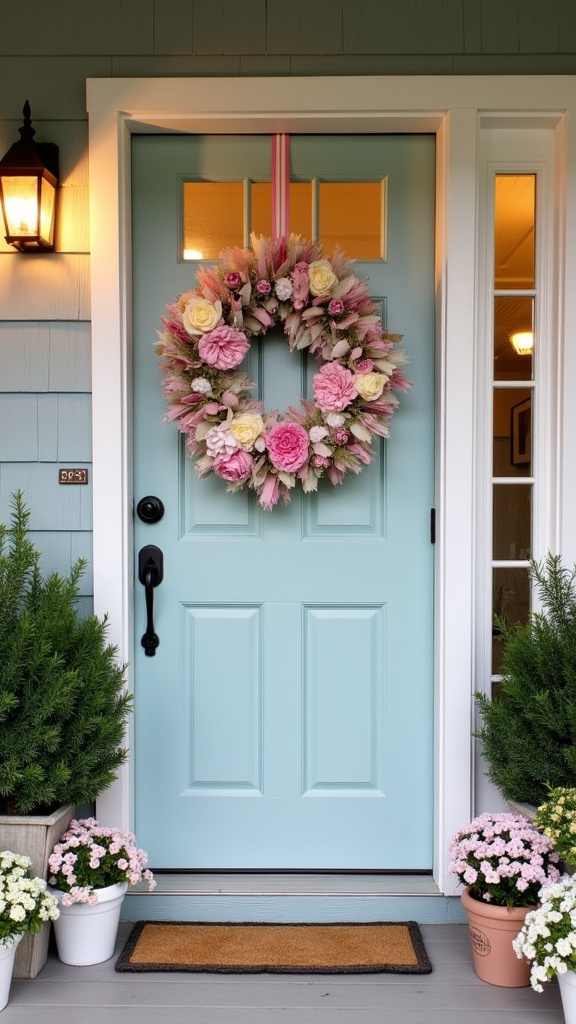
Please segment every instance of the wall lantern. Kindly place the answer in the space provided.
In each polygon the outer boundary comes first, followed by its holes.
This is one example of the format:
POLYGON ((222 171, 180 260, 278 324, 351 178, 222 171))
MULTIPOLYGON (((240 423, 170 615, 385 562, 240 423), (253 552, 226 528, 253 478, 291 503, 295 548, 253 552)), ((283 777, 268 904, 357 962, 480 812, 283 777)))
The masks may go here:
POLYGON ((24 124, 19 130, 21 139, 13 144, 0 162, 0 203, 6 231, 6 241, 21 251, 52 251, 54 247, 54 234, 56 207, 56 193, 58 182, 58 148, 54 143, 34 143, 35 130, 31 125, 31 109, 27 100, 23 108, 24 124))
POLYGON ((518 332, 511 335, 510 338, 511 343, 518 355, 530 355, 533 349, 534 340, 532 332, 518 332))

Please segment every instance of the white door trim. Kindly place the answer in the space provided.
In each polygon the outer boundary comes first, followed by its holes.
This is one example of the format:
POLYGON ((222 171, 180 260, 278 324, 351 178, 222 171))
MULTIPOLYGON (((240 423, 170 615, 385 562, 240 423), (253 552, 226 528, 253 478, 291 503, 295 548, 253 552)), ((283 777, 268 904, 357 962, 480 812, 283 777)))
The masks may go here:
MULTIPOLYGON (((130 135, 136 133, 165 131, 234 133, 263 132, 435 132, 437 137, 437 438, 436 461, 437 484, 435 724, 435 879, 442 892, 454 892, 454 880, 445 872, 448 837, 472 814, 473 746, 471 738, 474 647, 474 475, 476 210, 478 169, 478 134, 482 112, 505 117, 507 124, 558 124, 575 97, 574 79, 553 77, 414 77, 206 79, 88 79, 92 288, 94 556, 95 611, 110 613, 110 639, 118 645, 120 657, 129 662, 132 649, 132 547, 131 398, 130 135)), ((132 764, 127 765, 114 786, 97 801, 99 818, 130 826, 132 819, 132 764)), ((571 495, 576 494, 575 470, 570 468, 571 495)))

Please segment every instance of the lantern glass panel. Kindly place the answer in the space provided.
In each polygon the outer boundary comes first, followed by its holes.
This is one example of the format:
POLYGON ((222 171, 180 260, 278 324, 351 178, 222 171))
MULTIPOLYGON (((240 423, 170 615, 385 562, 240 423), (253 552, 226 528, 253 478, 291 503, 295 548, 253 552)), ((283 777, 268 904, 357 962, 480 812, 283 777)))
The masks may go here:
POLYGON ((38 180, 36 176, 13 175, 5 175, 3 179, 3 193, 8 235, 14 237, 32 237, 38 234, 38 180))

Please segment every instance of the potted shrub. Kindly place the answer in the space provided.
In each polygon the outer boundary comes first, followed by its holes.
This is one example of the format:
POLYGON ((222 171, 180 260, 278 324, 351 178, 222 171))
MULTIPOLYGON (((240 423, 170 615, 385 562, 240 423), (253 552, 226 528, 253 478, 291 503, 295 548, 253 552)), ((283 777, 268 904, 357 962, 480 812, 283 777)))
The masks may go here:
POLYGON ((99 963, 110 958, 113 954, 122 901, 128 886, 146 880, 150 892, 155 886, 152 872, 146 868, 147 854, 136 846, 136 837, 130 832, 102 826, 93 818, 72 821, 69 828, 56 845, 49 858, 49 891, 58 899, 60 915, 54 929, 60 959, 67 964, 84 965, 99 963))
MULTIPOLYGON (((67 577, 54 572, 43 577, 39 564, 40 555, 29 537, 29 514, 20 491, 12 495, 10 524, 0 526, 0 845, 31 857, 35 873, 46 877, 48 855, 74 814, 75 805, 91 802, 112 783, 127 755, 123 745, 126 721, 132 705, 132 696, 125 691, 124 666, 117 664, 117 650, 107 642, 107 618, 79 615, 77 605, 79 582, 85 569, 85 560, 78 560, 67 577)), ((14 973, 16 977, 34 977, 45 961, 48 941, 47 928, 33 947, 25 941, 20 944, 14 973)))
POLYGON ((508 802, 538 806, 545 801, 549 786, 576 786, 576 565, 571 571, 562 565, 561 557, 549 553, 543 562, 531 561, 530 571, 540 602, 539 610, 531 612, 526 623, 509 623, 500 617, 496 621, 504 647, 500 691, 493 701, 484 693, 475 693, 476 704, 482 719, 482 727, 476 734, 482 742, 482 752, 487 765, 487 774, 508 802))
POLYGON ((450 858, 449 871, 456 874, 465 887, 461 899, 467 916, 475 973, 483 980, 496 985, 508 987, 522 987, 529 985, 529 966, 515 958, 512 942, 522 926, 526 914, 537 905, 541 886, 560 879, 559 856, 553 849, 551 841, 523 816, 507 813, 486 813, 477 817, 468 825, 458 830, 452 838, 448 851, 450 858))

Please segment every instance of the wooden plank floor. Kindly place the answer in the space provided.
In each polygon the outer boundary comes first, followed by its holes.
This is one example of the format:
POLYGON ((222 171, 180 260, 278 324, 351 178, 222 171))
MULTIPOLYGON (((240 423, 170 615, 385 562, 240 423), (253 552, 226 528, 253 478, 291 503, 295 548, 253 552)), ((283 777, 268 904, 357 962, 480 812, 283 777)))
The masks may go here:
MULTIPOLYGON (((421 925, 421 930, 434 971, 429 976, 367 975, 348 976, 155 974, 135 975, 114 973, 114 959, 93 967, 70 967, 60 963, 53 952, 41 974, 32 981, 13 980, 9 1004, 0 1017, 1 1024, 192 1024, 400 1024, 564 1024, 557 983, 549 984, 542 995, 529 989, 509 989, 493 987, 478 980, 473 972, 466 925, 421 925)), ((121 923, 116 951, 119 952, 132 926, 121 923)))

